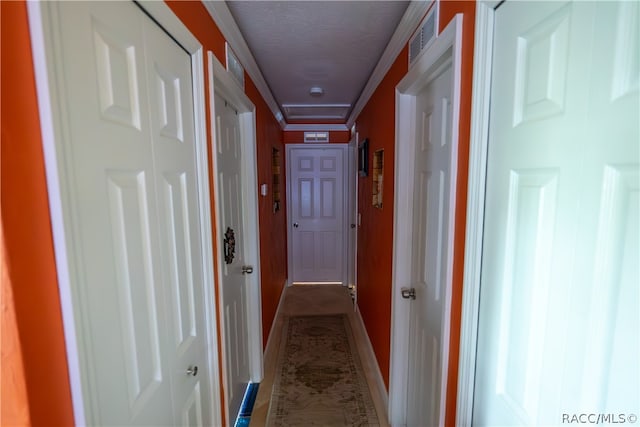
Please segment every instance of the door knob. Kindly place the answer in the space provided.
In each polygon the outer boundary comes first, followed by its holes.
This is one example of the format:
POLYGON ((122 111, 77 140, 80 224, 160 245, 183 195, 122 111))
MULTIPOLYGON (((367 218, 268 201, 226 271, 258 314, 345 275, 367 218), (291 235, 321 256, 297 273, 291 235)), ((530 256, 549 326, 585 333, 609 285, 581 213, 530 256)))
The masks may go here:
POLYGON ((243 266, 242 269, 242 274, 249 274, 253 273, 253 267, 251 266, 243 266))
POLYGON ((401 290, 401 294, 403 298, 408 299, 414 300, 416 299, 416 295, 415 288, 402 288, 401 290))
POLYGON ((297 222, 292 225, 296 228, 300 227, 299 226, 299 225, 297 222))
POLYGON ((196 366, 189 366, 187 370, 186 371, 186 375, 189 376, 196 376, 198 372, 198 367, 196 366))

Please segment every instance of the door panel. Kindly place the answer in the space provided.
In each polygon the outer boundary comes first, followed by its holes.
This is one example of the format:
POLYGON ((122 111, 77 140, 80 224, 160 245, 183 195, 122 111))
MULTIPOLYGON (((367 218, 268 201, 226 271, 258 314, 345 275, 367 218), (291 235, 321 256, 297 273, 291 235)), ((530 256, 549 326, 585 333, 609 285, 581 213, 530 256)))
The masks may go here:
POLYGON ((206 425, 210 423, 209 414, 203 410, 208 404, 203 401, 194 402, 193 398, 209 399, 209 386, 207 368, 207 344, 204 306, 203 271, 197 196, 195 143, 191 67, 191 57, 159 27, 149 20, 144 20, 145 54, 150 112, 150 124, 153 142, 154 175, 159 207, 160 235, 163 251, 163 272, 166 282, 167 310, 171 333, 174 338, 171 342, 171 360, 170 371, 172 376, 174 413, 177 419, 185 406, 190 407, 200 421, 206 425), (186 371, 191 367, 198 367, 197 375, 187 375, 186 371))
POLYGON ((290 152, 289 165, 291 192, 291 218, 292 252, 292 282, 331 282, 344 283, 344 266, 343 260, 345 219, 344 212, 345 178, 344 165, 344 150, 337 148, 292 148, 290 152))
POLYGON ((222 234, 231 228, 235 235, 235 254, 232 262, 226 263, 223 257, 220 263, 223 269, 222 293, 224 316, 226 398, 228 403, 228 422, 234 422, 239 412, 243 397, 250 378, 250 370, 248 352, 248 342, 249 338, 247 314, 247 284, 241 268, 245 263, 245 245, 247 241, 244 235, 244 212, 242 188, 242 151, 239 120, 236 111, 216 92, 215 99, 216 129, 217 135, 217 161, 219 205, 221 207, 220 220, 222 234))
POLYGON ((496 10, 485 220, 474 413, 474 424, 561 425, 565 413, 617 413, 635 410, 640 402, 637 386, 640 376, 637 366, 639 318, 638 215, 638 48, 638 2, 550 2, 528 3, 506 2, 496 10))
POLYGON ((201 244, 196 194, 193 108, 190 57, 133 3, 85 2, 71 4, 62 2, 57 5, 59 13, 61 65, 65 91, 62 104, 69 118, 64 141, 64 164, 73 180, 70 206, 63 206, 74 233, 71 248, 80 280, 72 285, 79 338, 83 385, 87 392, 88 423, 98 425, 175 425, 181 423, 179 416, 183 403, 197 390, 200 425, 210 423, 210 401, 204 328, 204 301, 202 294, 201 244), (172 95, 167 94, 164 101, 158 97, 158 69, 164 77, 171 76, 172 95), (188 365, 198 365, 198 377, 186 377, 188 365))
POLYGON ((441 402, 446 372, 443 368, 443 341, 446 337, 444 329, 444 318, 447 314, 443 293, 448 287, 448 277, 447 272, 451 262, 448 249, 449 237, 449 221, 452 216, 451 198, 452 148, 449 129, 451 122, 452 65, 450 60, 440 68, 422 92, 416 95, 417 135, 415 162, 414 202, 412 254, 412 285, 415 290, 415 298, 410 307, 410 340, 408 362, 409 379, 408 383, 407 426, 442 425, 441 402))

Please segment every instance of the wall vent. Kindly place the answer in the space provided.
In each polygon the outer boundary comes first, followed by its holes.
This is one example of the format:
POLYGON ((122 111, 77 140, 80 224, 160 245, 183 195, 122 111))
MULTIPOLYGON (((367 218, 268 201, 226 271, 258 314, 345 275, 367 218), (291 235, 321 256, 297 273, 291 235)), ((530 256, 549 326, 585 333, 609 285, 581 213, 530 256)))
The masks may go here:
POLYGON ((304 143, 328 143, 329 141, 329 132, 304 132, 304 143))
POLYGON ((235 55, 227 42, 225 42, 226 58, 226 65, 227 71, 229 71, 240 86, 244 90, 245 86, 244 69, 240 62, 235 55))
POLYGON ((437 38, 437 28, 438 18, 439 2, 434 0, 431 5, 427 14, 410 40, 409 45, 409 69, 412 66, 431 43, 437 38))

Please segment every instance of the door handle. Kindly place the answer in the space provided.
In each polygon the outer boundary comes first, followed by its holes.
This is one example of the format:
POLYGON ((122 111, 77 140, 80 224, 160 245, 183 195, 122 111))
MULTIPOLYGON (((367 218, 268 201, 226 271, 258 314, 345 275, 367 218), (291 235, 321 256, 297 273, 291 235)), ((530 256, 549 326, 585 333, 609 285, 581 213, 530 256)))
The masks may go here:
POLYGON ((351 225, 350 223, 350 226, 352 229, 356 227, 356 224, 352 223, 351 225))
POLYGON ((243 266, 242 269, 242 274, 252 274, 253 272, 253 267, 251 266, 243 266))
POLYGON ((293 226, 296 228, 300 227, 298 226, 300 225, 296 222, 297 223, 293 223, 293 226))
POLYGON ((415 288, 401 288, 401 294, 403 298, 408 299, 414 300, 416 299, 416 295, 415 288))
POLYGON ((187 370, 186 371, 186 375, 189 376, 196 376, 198 372, 198 367, 196 366, 189 366, 187 370))

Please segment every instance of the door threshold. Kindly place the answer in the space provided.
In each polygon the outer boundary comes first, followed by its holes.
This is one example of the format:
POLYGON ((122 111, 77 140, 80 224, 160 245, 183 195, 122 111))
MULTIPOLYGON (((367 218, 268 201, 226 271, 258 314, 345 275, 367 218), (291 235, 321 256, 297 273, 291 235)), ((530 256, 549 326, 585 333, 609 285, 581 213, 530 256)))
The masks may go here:
POLYGON ((344 286, 342 282, 293 282, 292 285, 295 286, 299 285, 303 286, 316 285, 337 285, 344 286))

